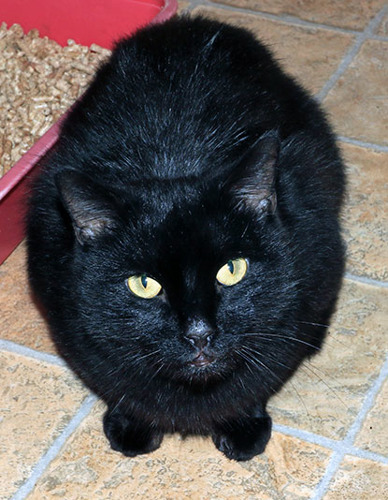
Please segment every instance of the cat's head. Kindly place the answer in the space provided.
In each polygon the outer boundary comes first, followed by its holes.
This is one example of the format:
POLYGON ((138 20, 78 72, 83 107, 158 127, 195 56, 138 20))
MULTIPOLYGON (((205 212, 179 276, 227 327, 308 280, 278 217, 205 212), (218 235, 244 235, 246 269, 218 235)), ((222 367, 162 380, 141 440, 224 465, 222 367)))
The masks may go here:
POLYGON ((69 217, 69 230, 73 235, 72 257, 73 289, 67 288, 68 295, 73 294, 80 312, 79 328, 114 366, 123 367, 142 377, 163 377, 194 384, 211 382, 243 368, 258 372, 266 379, 271 371, 279 372, 280 367, 274 365, 270 336, 281 322, 286 321, 294 299, 294 287, 292 263, 276 210, 276 171, 279 143, 276 133, 269 133, 255 143, 239 164, 223 173, 200 178, 151 179, 133 183, 113 192, 74 170, 62 170, 55 178, 62 203, 69 217))

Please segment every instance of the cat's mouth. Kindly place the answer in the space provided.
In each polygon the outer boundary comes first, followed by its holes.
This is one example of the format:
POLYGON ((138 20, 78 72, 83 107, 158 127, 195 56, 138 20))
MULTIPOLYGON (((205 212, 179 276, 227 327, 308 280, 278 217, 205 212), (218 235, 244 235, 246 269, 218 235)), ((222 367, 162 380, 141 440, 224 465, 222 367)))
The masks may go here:
POLYGON ((208 366, 214 362, 215 361, 215 357, 204 353, 203 351, 200 351, 188 364, 197 368, 203 368, 208 366))
POLYGON ((192 386, 198 384, 202 387, 204 384, 215 383, 219 380, 224 378, 226 373, 231 369, 230 363, 227 363, 225 358, 207 350, 200 350, 190 356, 190 358, 185 361, 181 367, 174 372, 173 376, 183 382, 188 383, 192 386))

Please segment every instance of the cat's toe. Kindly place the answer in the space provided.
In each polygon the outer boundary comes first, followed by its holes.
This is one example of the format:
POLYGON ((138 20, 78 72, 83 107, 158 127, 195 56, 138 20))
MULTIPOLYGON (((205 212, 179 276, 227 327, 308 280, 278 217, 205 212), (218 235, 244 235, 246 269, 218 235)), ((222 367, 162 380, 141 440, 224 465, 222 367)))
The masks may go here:
POLYGON ((139 425, 133 419, 118 413, 111 413, 108 411, 104 417, 104 431, 110 443, 112 449, 120 452, 126 456, 130 457, 134 457, 141 454, 147 454, 159 448, 163 438, 163 434, 145 426, 139 425))
POLYGON ((227 431, 223 430, 213 434, 213 441, 215 445, 227 458, 238 461, 246 461, 251 459, 257 455, 263 453, 270 438, 272 423, 269 416, 262 418, 250 420, 248 425, 237 427, 230 427, 227 431))
POLYGON ((217 449, 223 453, 227 458, 235 460, 247 460, 250 458, 239 458, 239 454, 237 453, 234 445, 231 440, 227 436, 223 435, 213 435, 213 441, 217 449))
POLYGON ((239 447, 237 443, 233 442, 230 436, 222 435, 217 435, 213 437, 213 441, 216 447, 228 458, 232 460, 241 461, 246 461, 251 459, 258 454, 262 453, 265 447, 262 449, 249 448, 251 449, 239 447))

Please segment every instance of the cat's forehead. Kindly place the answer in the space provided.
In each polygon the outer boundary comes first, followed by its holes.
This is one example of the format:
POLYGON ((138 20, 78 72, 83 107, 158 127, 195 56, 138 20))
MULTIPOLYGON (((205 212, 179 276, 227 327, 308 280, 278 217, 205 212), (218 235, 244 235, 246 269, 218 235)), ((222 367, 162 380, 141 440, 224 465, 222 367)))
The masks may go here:
POLYGON ((154 210, 158 208, 165 213, 171 210, 177 204, 186 205, 200 203, 208 196, 208 187, 200 178, 194 177, 187 177, 155 178, 135 184, 135 192, 137 197, 146 205, 154 210))
POLYGON ((208 199, 203 194, 180 191, 160 194, 148 193, 151 198, 139 208, 137 231, 147 235, 156 247, 164 244, 170 246, 174 243, 176 247, 183 245, 198 246, 204 239, 209 238, 208 244, 215 239, 218 233, 223 232, 220 227, 222 207, 208 199))
POLYGON ((159 266, 166 267, 171 266, 189 269, 191 266, 200 267, 206 263, 210 265, 218 265, 223 259, 239 255, 244 249, 247 243, 247 233, 246 229, 249 222, 243 216, 239 216, 221 199, 219 191, 215 188, 209 188, 198 183, 172 183, 164 183, 163 187, 143 189, 139 198, 138 212, 132 215, 132 222, 127 241, 128 252, 134 259, 159 266))
POLYGON ((134 215, 138 223, 138 229, 155 233, 162 227, 165 232, 177 226, 181 231, 186 226, 190 226, 199 219, 204 222, 209 218, 213 218, 220 207, 217 206, 218 193, 216 189, 210 189, 197 179, 158 179, 143 183, 132 190, 131 196, 136 198, 136 213, 134 215))

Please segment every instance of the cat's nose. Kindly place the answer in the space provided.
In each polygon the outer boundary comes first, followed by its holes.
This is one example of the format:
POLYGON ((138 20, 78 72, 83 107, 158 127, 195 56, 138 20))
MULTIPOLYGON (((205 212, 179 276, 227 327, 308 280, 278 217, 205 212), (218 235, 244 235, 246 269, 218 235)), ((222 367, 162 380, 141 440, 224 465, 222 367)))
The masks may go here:
POLYGON ((214 335, 214 332, 210 326, 206 321, 199 319, 198 321, 197 319, 190 322, 187 327, 185 334, 185 339, 189 341, 191 345, 199 349, 203 349, 209 344, 211 340, 214 335))
POLYGON ((201 350, 205 348, 209 344, 213 334, 209 332, 209 334, 200 335, 194 334, 186 335, 185 338, 195 347, 201 350))

